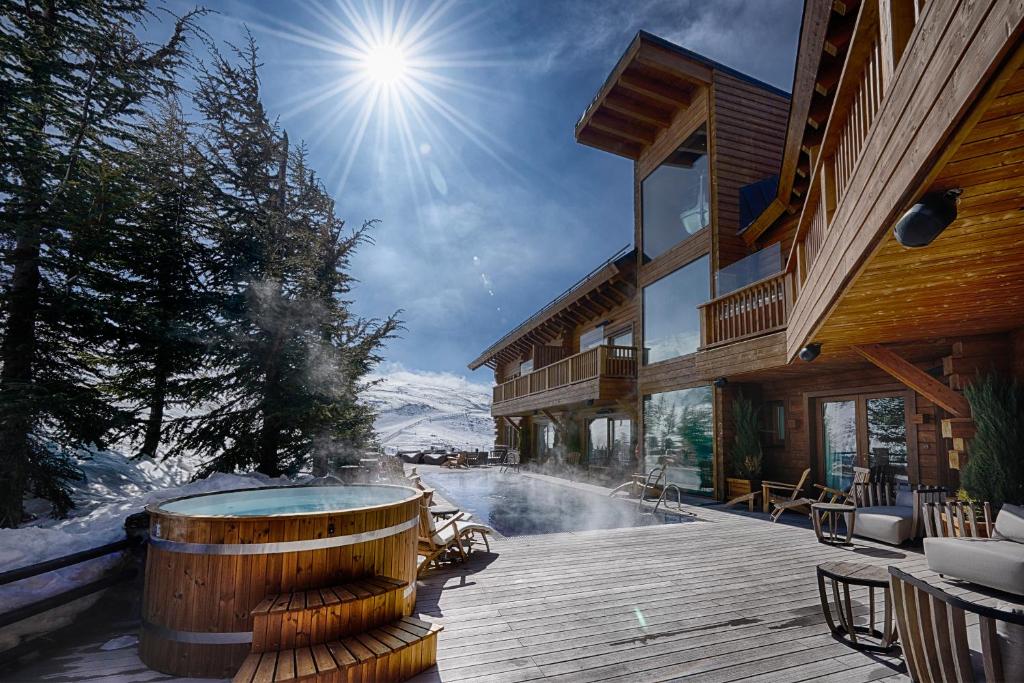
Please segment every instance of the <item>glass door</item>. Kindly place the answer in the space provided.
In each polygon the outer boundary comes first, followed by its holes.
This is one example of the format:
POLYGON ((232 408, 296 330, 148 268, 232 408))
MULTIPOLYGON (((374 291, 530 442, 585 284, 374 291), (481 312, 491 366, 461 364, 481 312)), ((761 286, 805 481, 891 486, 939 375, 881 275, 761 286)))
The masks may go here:
POLYGON ((822 452, 824 463, 824 481, 827 486, 845 491, 852 483, 853 470, 857 457, 857 437, 856 402, 852 400, 830 400, 822 402, 821 418, 822 452))
POLYGON ((830 397, 819 399, 818 422, 818 444, 825 485, 844 491, 852 484, 854 466, 871 468, 873 477, 882 476, 909 483, 909 452, 907 427, 909 391, 865 395, 830 397))
POLYGON ((865 402, 868 467, 875 473, 909 482, 909 472, 906 418, 906 399, 902 396, 880 396, 867 398, 865 402))

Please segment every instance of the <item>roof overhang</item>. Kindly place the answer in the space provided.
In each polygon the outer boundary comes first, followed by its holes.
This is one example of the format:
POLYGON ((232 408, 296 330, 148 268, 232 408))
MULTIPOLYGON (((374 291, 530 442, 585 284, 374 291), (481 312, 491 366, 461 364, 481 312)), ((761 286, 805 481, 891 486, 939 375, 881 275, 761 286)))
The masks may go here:
POLYGON ((489 347, 468 365, 469 369, 475 370, 485 365, 494 368, 500 363, 526 356, 533 346, 547 344, 578 325, 594 320, 624 304, 632 297, 635 286, 635 250, 628 250, 624 248, 565 292, 489 347))
POLYGON ((805 0, 794 77, 788 124, 776 200, 769 205, 763 213, 741 231, 742 238, 751 245, 786 212, 792 213, 798 210, 810 181, 809 151, 816 146, 815 139, 824 123, 821 112, 829 112, 845 56, 846 45, 835 37, 827 46, 826 39, 829 35, 844 35, 852 26, 857 14, 858 0, 805 0))
POLYGON ((640 32, 633 40, 576 125, 575 138, 580 143, 635 160, 670 126, 677 115, 691 106, 698 89, 711 83, 713 65, 704 58, 645 32, 640 32))

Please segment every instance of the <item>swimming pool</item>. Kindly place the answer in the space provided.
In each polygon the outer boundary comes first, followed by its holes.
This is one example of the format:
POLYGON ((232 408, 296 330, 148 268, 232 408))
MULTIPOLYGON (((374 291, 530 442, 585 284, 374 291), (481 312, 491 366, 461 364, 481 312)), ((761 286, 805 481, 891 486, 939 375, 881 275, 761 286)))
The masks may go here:
POLYGON ((690 517, 666 513, 651 514, 640 510, 634 503, 617 500, 515 473, 505 473, 492 469, 448 472, 421 471, 422 479, 451 503, 508 537, 601 529, 633 527, 692 521, 690 517))

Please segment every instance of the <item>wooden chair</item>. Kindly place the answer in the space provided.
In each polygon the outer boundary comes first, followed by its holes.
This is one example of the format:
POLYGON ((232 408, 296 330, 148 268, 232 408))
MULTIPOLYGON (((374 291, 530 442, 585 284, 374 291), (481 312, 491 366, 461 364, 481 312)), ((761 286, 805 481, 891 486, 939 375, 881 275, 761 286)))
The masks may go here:
POLYGON ((969 502, 944 500, 940 501, 923 502, 921 510, 926 536, 930 537, 977 538, 989 538, 993 527, 990 503, 986 501, 979 504, 969 502))
POLYGON ((858 494, 862 491, 864 486, 870 481, 870 469, 862 467, 853 467, 854 476, 850 486, 846 491, 819 484, 814 484, 813 487, 819 490, 819 496, 815 502, 831 503, 836 504, 849 504, 858 505, 858 494))
POLYGON ((771 512, 771 521, 776 521, 787 510, 809 509, 809 506, 814 500, 800 497, 811 471, 808 467, 803 472, 797 484, 792 484, 770 481, 762 481, 762 500, 764 513, 771 512), (776 510, 771 510, 773 505, 776 510))
POLYGON ((453 454, 448 456, 442 465, 448 468, 457 468, 464 469, 468 468, 466 453, 459 453, 453 454))
POLYGON ((437 524, 427 505, 421 504, 419 513, 418 538, 418 554, 421 558, 418 567, 418 575, 422 575, 432 563, 436 566, 440 565, 443 556, 448 555, 449 560, 454 552, 459 561, 464 561, 468 556, 471 549, 474 535, 478 535, 489 552, 488 535, 495 532, 490 527, 471 521, 470 516, 461 512, 437 524))
POLYGON ((898 632, 911 678, 918 682, 946 681, 962 683, 978 681, 1018 681, 1024 679, 1024 658, 1021 640, 1024 635, 1024 615, 977 604, 952 595, 896 568, 889 566, 890 585, 898 632), (980 653, 973 654, 969 646, 968 621, 975 622, 980 632, 980 653), (980 660, 979 672, 972 667, 972 655, 980 660))
POLYGON ((503 472, 510 469, 514 469, 517 473, 519 471, 520 459, 520 453, 516 450, 509 450, 506 454, 500 470, 503 472))

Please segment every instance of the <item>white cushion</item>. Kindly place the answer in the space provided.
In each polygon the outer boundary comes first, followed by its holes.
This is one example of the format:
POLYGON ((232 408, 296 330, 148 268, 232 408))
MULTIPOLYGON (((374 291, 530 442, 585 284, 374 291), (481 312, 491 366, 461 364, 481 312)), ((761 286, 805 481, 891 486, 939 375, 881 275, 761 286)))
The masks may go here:
POLYGON ((940 574, 973 582, 981 585, 1019 595, 1024 595, 1024 544, 1002 539, 974 538, 924 538, 924 548, 929 569, 940 574))
POLYGON ((995 530, 1001 538, 1008 539, 1020 543, 1024 543, 1024 507, 1005 503, 997 515, 995 523, 995 530))
POLYGON ((897 492, 895 503, 895 505, 912 507, 914 504, 914 496, 913 491, 904 489, 902 489, 897 492))
POLYGON ((872 506, 857 509, 854 527, 854 534, 894 545, 898 545, 913 537, 913 508, 908 506, 872 506))

